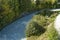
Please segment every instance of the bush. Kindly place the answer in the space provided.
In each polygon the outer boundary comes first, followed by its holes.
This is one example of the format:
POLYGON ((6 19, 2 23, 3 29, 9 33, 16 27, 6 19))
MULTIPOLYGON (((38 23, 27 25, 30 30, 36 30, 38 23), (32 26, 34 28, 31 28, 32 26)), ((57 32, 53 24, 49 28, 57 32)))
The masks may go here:
POLYGON ((46 26, 46 21, 47 23, 46 17, 42 15, 36 15, 33 17, 33 21, 37 22, 38 24, 42 26, 46 26))
POLYGON ((40 35, 41 34, 45 32, 45 29, 41 26, 36 23, 37 22, 32 21, 27 25, 26 30, 26 35, 27 37, 40 35))

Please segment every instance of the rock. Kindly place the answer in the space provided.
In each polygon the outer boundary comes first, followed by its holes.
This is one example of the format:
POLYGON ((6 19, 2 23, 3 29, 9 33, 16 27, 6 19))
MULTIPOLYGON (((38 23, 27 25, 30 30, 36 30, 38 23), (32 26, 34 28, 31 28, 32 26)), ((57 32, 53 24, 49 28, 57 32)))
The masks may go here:
POLYGON ((60 13, 56 18, 54 22, 55 22, 54 25, 55 28, 59 35, 60 35, 60 13))

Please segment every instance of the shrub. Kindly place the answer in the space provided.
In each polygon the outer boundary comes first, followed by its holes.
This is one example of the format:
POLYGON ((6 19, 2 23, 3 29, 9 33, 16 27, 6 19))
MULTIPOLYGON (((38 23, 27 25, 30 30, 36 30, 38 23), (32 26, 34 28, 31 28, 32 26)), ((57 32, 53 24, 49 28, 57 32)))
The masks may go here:
POLYGON ((26 30, 26 35, 27 37, 40 35, 41 34, 45 32, 45 29, 41 26, 36 23, 37 22, 32 21, 27 25, 26 30))

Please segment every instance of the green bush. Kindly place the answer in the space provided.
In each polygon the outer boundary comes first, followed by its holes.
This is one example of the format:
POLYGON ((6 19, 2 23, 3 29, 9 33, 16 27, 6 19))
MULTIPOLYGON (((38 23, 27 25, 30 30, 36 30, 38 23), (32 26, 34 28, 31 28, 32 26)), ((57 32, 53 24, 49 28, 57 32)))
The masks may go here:
POLYGON ((37 9, 44 9, 55 8, 57 7, 57 0, 43 0, 39 1, 41 0, 36 0, 36 3, 37 9))
POLYGON ((32 20, 38 23, 39 25, 44 26, 45 26, 47 21, 45 16, 41 15, 35 15, 32 20))
POLYGON ((45 32, 45 28, 44 28, 36 23, 36 22, 31 21, 27 26, 26 29, 26 35, 27 37, 40 35, 41 34, 45 32))

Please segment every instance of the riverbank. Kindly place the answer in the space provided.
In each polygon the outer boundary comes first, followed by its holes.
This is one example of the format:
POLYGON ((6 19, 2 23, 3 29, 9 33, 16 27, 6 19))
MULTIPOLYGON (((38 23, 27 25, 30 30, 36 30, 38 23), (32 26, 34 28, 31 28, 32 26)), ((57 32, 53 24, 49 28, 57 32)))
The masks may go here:
POLYGON ((26 29, 27 31, 26 31, 27 40, 57 40, 57 38, 56 38, 58 34, 57 34, 57 31, 55 29, 52 22, 54 22, 54 21, 57 15, 59 14, 54 12, 41 12, 41 13, 39 13, 34 16, 33 17, 31 20, 27 25, 26 29), (45 30, 44 30, 45 32, 42 31, 42 26, 45 30), (41 27, 40 30, 37 29, 36 28, 41 27), (36 26, 36 25, 40 25, 40 26, 36 26), (37 31, 41 31, 41 32, 37 32, 37 31), (31 32, 30 34, 29 32, 31 32), (33 35, 34 33, 35 35, 33 35), (32 23, 33 23, 33 24, 32 23), (52 24, 51 23, 52 23, 52 24), (30 28, 31 27, 31 28, 30 28), (28 30, 27 29, 28 29, 28 30), (37 30, 37 31, 36 31, 37 30), (37 33, 36 32, 37 32, 37 33), (42 33, 43 32, 43 33, 42 33), (36 34, 35 33, 36 33, 36 34))

